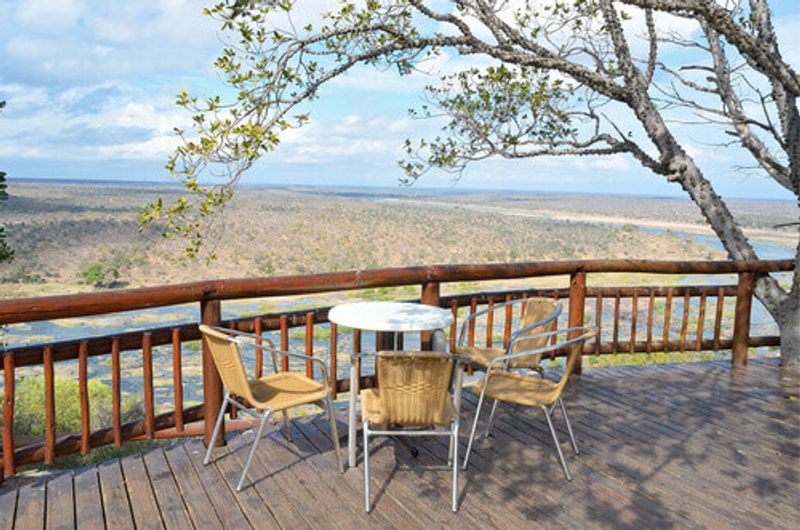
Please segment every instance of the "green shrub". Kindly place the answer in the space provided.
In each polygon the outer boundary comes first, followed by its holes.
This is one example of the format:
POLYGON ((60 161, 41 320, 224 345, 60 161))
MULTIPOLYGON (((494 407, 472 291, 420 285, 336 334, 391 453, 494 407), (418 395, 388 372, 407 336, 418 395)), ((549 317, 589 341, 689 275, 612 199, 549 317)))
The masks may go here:
MULTIPOLYGON (((21 378, 17 383, 15 390, 14 421, 14 432, 21 435, 40 435, 45 433, 45 397, 43 376, 30 376, 21 378)), ((56 376, 54 383, 56 414, 56 429, 58 433, 79 432, 81 425, 79 384, 76 379, 56 376)), ((88 387, 90 410, 90 428, 94 430, 110 426, 112 422, 111 390, 108 386, 97 380, 89 380, 88 387)), ((142 402, 135 396, 126 396, 121 405, 123 423, 142 417, 142 402)))
POLYGON ((113 287, 120 283, 120 278, 133 267, 140 266, 147 262, 147 253, 146 249, 134 246, 129 248, 106 250, 104 253, 105 259, 87 264, 80 270, 79 275, 81 279, 84 283, 103 288, 113 287))
POLYGON ((82 268, 79 273, 81 279, 84 283, 92 285, 96 287, 110 287, 116 283, 120 277, 120 272, 117 266, 113 263, 101 262, 94 262, 82 268))

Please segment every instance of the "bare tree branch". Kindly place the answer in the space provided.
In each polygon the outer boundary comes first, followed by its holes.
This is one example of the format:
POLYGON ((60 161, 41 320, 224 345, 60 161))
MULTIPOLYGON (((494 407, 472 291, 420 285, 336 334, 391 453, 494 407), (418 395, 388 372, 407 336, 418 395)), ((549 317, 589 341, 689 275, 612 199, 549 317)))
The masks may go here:
MULTIPOLYGON (((755 68, 764 73, 769 77, 778 80, 785 88, 789 92, 795 96, 800 96, 800 76, 761 40, 748 33, 734 20, 726 9, 713 0, 618 0, 622 3, 646 9, 661 11, 681 16, 688 16, 698 19, 702 18, 718 33, 725 36, 726 40, 735 46, 740 53, 750 59, 755 68)), ((758 2, 765 4, 764 0, 758 2)))
POLYGON ((718 93, 726 111, 722 114, 729 117, 743 146, 749 151, 765 171, 780 184, 790 191, 797 192, 791 181, 788 168, 782 164, 771 154, 766 146, 751 128, 741 103, 731 85, 729 63, 722 48, 717 33, 705 23, 701 22, 704 31, 708 41, 716 75, 715 79, 718 89, 718 93))

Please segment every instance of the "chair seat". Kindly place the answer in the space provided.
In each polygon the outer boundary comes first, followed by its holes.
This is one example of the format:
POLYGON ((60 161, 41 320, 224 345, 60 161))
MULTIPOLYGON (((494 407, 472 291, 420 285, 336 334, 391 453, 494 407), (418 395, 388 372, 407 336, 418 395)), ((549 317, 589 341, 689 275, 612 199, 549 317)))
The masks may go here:
MULTIPOLYGON (((525 406, 535 407, 550 406, 558 399, 558 385, 551 381, 534 376, 524 375, 512 372, 493 370, 486 391, 486 397, 525 406)), ((471 391, 476 395, 480 395, 486 377, 470 386, 471 391)))
MULTIPOLYGON (((456 354, 469 358, 473 365, 485 370, 493 359, 506 354, 505 349, 484 347, 462 347, 456 349, 456 354)), ((536 370, 541 370, 541 365, 538 357, 532 355, 509 360, 509 368, 522 368, 536 370)))
POLYGON ((274 412, 300 405, 314 403, 324 399, 327 394, 327 390, 323 383, 316 381, 298 373, 288 372, 281 372, 248 382, 255 402, 252 404, 258 409, 263 410, 269 408, 274 412))
MULTIPOLYGON (((380 397, 378 389, 372 388, 361 391, 362 418, 368 420, 370 424, 380 424, 393 423, 393 418, 389 418, 386 412, 380 397)), ((445 404, 444 409, 441 414, 436 417, 433 423, 437 425, 449 425, 457 416, 456 412, 449 400, 445 404)), ((410 423, 403 423, 409 425, 413 425, 410 423)))

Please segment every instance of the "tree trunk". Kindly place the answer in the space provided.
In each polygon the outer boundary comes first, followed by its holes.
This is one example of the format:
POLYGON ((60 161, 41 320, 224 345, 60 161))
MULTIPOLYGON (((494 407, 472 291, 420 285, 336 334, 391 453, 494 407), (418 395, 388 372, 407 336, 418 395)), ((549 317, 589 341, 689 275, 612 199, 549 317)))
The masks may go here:
POLYGON ((788 296, 781 306, 778 321, 780 332, 781 364, 784 369, 796 372, 800 372, 800 298, 797 291, 793 291, 792 295, 788 296))
MULTIPOLYGON (((692 158, 675 139, 641 82, 641 74, 634 73, 626 80, 631 89, 631 99, 628 104, 639 120, 653 143, 659 149, 660 161, 668 169, 667 180, 678 182, 698 207, 709 225, 714 231, 732 260, 758 260, 758 256, 724 201, 718 194, 692 158)), ((755 294, 778 324, 780 332, 782 365, 784 369, 800 372, 800 243, 796 255, 799 265, 794 270, 793 287, 789 293, 782 289, 775 278, 765 274, 756 281, 755 294)))

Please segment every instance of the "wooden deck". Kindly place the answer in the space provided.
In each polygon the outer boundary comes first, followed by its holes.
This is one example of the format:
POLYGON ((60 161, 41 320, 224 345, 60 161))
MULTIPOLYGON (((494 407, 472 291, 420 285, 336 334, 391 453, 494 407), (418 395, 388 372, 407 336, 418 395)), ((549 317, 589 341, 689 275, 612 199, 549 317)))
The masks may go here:
MULTIPOLYGON (((393 442, 375 439, 373 460, 373 514, 363 513, 362 467, 338 475, 323 416, 294 421, 294 441, 289 443, 275 430, 264 440, 250 473, 257 483, 239 494, 232 489, 240 472, 245 444, 253 434, 229 435, 228 446, 219 450, 214 465, 202 466, 202 444, 196 440, 115 460, 0 491, 0 528, 84 527, 89 528, 287 528, 386 527, 553 528, 620 527, 795 528, 800 518, 800 404, 797 381, 780 378, 775 360, 753 360, 746 369, 732 370, 727 362, 590 369, 570 383, 566 397, 582 454, 576 457, 561 433, 574 481, 564 481, 542 417, 528 410, 501 408, 494 437, 476 449, 468 471, 462 474, 460 512, 449 513, 450 478, 445 466, 445 439, 420 439, 417 460, 393 442)), ((476 400, 468 394, 463 416, 469 428, 476 400)))

